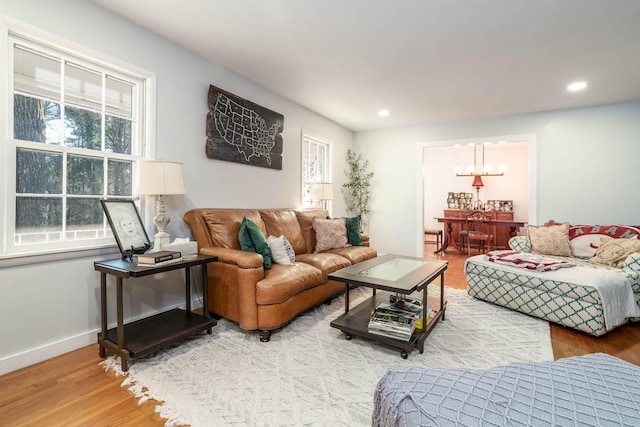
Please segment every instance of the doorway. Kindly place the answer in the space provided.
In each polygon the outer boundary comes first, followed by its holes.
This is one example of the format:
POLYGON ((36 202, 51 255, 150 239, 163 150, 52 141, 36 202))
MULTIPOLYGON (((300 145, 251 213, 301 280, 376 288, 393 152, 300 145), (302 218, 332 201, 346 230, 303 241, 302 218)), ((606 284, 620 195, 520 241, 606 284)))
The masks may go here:
MULTIPOLYGON (((417 222, 422 228, 416 232, 420 236, 418 253, 423 253, 429 245, 424 245, 423 229, 443 229, 443 225, 433 218, 444 216, 444 210, 448 208, 448 201, 450 194, 471 193, 473 202, 479 196, 481 201, 510 201, 513 211, 514 220, 535 223, 536 201, 536 155, 536 134, 519 135, 498 136, 456 140, 431 141, 418 144, 419 178, 419 218, 417 222), (458 167, 466 174, 469 165, 474 163, 474 144, 485 144, 484 164, 496 172, 501 165, 506 168, 503 176, 482 176, 483 184, 479 191, 471 185, 474 177, 465 176, 457 177, 454 168, 458 167)), ((476 164, 481 165, 481 158, 476 164)))

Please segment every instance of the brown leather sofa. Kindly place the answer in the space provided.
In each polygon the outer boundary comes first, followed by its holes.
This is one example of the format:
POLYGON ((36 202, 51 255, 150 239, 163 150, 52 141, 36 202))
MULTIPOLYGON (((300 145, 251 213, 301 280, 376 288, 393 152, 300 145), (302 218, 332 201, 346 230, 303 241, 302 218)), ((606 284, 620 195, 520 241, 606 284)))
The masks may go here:
POLYGON ((327 211, 320 209, 299 210, 291 209, 215 209, 201 208, 188 211, 184 217, 198 243, 199 253, 217 256, 219 261, 208 265, 208 308, 214 314, 236 322, 245 330, 260 330, 260 341, 270 341, 271 331, 285 325, 300 313, 333 297, 344 290, 344 284, 327 279, 328 274, 345 267, 377 256, 377 251, 368 246, 368 237, 364 237, 362 246, 350 246, 314 253, 316 243, 313 222, 314 217, 327 218, 327 211), (285 236, 295 251, 295 265, 273 264, 271 269, 264 269, 262 255, 241 250, 238 235, 243 217, 254 221, 266 236, 285 236))

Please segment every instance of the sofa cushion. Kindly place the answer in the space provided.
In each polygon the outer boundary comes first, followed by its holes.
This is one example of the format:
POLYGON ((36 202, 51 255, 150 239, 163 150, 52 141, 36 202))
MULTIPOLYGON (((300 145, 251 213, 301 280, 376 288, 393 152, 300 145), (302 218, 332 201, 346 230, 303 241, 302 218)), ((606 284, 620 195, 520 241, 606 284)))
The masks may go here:
POLYGON ((296 216, 301 228, 307 249, 307 253, 313 253, 316 244, 315 233, 313 229, 313 218, 328 218, 328 211, 321 209, 305 209, 295 211, 296 216))
POLYGON ((270 270, 266 270, 264 279, 257 282, 256 287, 256 301, 257 305, 277 304, 287 300, 292 297, 297 295, 306 290, 320 285, 325 283, 324 275, 320 270, 306 263, 297 262, 292 266, 274 264, 270 270))
POLYGON ((238 237, 241 224, 244 217, 248 218, 256 224, 261 229, 263 233, 266 231, 258 210, 242 209, 213 209, 209 210, 204 210, 202 214, 204 220, 208 227, 213 246, 232 249, 241 249, 238 237))
POLYGON ((272 257, 272 261, 279 264, 289 265, 293 265, 295 262, 295 253, 293 249, 289 243, 284 236, 274 237, 276 236, 269 236, 267 239, 269 246, 271 250, 272 257))
POLYGON ((245 217, 242 221, 238 235, 238 239, 242 250, 258 253, 263 256, 263 265, 265 269, 271 268, 272 260, 271 250, 267 240, 263 233, 255 223, 245 217))
POLYGON ((297 256, 296 261, 309 264, 322 271, 326 281, 326 276, 340 269, 348 267, 352 264, 347 258, 334 253, 322 252, 323 253, 304 254, 297 256))
POLYGON ((633 253, 640 252, 640 240, 634 239, 614 239, 606 237, 601 239, 601 241, 595 255, 588 261, 595 264, 599 264, 622 268, 627 257, 633 253))
POLYGON ((358 216, 345 218, 345 222, 347 235, 348 243, 354 246, 362 246, 362 242, 360 230, 360 222, 361 218, 359 214, 358 216))
POLYGON ((329 219, 313 218, 313 226, 316 236, 316 243, 314 251, 315 253, 331 249, 339 248, 347 246, 348 242, 346 231, 345 218, 333 219, 329 219))
POLYGON ((527 230, 532 247, 532 252, 539 254, 563 256, 572 256, 572 252, 569 240, 569 223, 558 224, 539 226, 528 225, 527 230))
POLYGON ((338 248, 326 251, 325 253, 331 253, 339 255, 349 260, 353 264, 377 257, 377 251, 371 247, 365 246, 349 246, 342 248, 338 248))
POLYGON ((293 248, 296 254, 307 252, 305 241, 299 224, 294 211, 285 209, 283 210, 261 210, 260 213, 261 217, 264 222, 268 235, 279 236, 284 235, 293 248))

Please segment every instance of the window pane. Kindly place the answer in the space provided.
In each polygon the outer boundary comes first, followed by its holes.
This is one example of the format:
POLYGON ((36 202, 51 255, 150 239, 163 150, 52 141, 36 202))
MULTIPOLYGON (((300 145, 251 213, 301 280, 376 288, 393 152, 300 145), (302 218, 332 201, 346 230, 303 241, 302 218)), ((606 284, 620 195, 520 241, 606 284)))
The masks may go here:
POLYGON ((66 62, 65 73, 65 101, 74 105, 92 109, 97 111, 101 111, 102 103, 101 104, 102 94, 102 74, 85 68, 78 65, 66 62))
POLYGON ((25 244, 56 241, 62 241, 62 200, 58 198, 16 197, 16 223, 15 244, 25 244))
POLYGON ((51 144, 59 144, 61 123, 60 118, 60 104, 50 101, 25 96, 16 94, 14 97, 14 139, 51 144))
MULTIPOLYGON (((5 196, 9 204, 6 214, 16 219, 6 232, 17 245, 34 244, 34 250, 41 249, 42 243, 104 239, 110 232, 99 200, 104 197, 132 198, 132 177, 135 163, 145 147, 143 139, 145 100, 138 96, 144 93, 145 81, 119 68, 110 67, 102 60, 76 56, 69 50, 63 51, 52 45, 43 48, 44 40, 34 41, 26 40, 22 36, 9 33, 10 51, 9 64, 14 65, 6 77, 11 86, 6 95, 13 105, 6 120, 12 124, 8 136, 15 140, 13 155, 17 158, 6 173, 15 174, 15 191, 9 191, 5 196)), ((64 247, 83 247, 85 243, 79 242, 64 247)))
POLYGON ((21 194, 62 194, 62 154, 19 149, 16 151, 16 193, 21 194))
POLYGON ((101 114, 94 112, 74 107, 68 106, 65 109, 65 145, 70 147, 81 148, 86 148, 96 150, 101 150, 101 114))
POLYGON ((27 48, 18 45, 14 45, 14 87, 16 91, 57 100, 61 99, 60 98, 61 62, 57 60, 32 51, 27 48))
POLYGON ((124 154, 131 154, 132 144, 131 145, 132 125, 132 121, 112 116, 106 116, 105 133, 105 151, 124 154))
POLYGON ((108 163, 108 196, 132 196, 132 162, 109 160, 108 163))
POLYGON ((328 169, 326 161, 327 147, 325 144, 321 144, 308 141, 305 145, 307 146, 305 150, 303 160, 305 165, 304 176, 305 181, 310 182, 319 182, 326 181, 328 169))
POLYGON ((91 239, 105 237, 105 230, 103 226, 104 214, 99 202, 98 198, 69 198, 67 202, 67 221, 66 236, 67 240, 91 239))
POLYGON ((132 103, 133 85, 110 76, 106 76, 106 112, 126 118, 132 118, 132 103))
POLYGON ((104 160, 94 158, 75 156, 69 155, 67 161, 67 193, 71 195, 100 195, 103 193, 104 171, 104 160))

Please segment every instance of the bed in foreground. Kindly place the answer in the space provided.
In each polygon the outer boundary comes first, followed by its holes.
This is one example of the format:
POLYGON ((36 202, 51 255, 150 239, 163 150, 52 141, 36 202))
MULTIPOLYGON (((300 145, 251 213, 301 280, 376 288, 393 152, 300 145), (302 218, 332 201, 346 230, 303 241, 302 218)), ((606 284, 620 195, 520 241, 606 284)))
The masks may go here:
POLYGON ((372 420, 372 426, 514 426, 558 425, 603 426, 640 426, 640 367, 606 354, 598 353, 550 362, 517 363, 483 370, 411 367, 389 372, 383 376, 376 387, 372 420))

